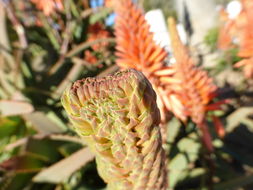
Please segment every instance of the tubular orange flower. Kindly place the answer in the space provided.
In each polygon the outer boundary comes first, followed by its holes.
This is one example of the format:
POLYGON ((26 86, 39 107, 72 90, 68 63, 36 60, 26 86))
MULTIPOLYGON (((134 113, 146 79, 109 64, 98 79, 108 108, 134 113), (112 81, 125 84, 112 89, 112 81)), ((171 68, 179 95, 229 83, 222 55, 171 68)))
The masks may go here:
POLYGON ((235 64, 235 67, 239 67, 244 66, 243 71, 244 69, 244 75, 248 78, 252 78, 253 76, 253 64, 252 59, 253 61, 253 25, 252 27, 253 20, 253 16, 252 12, 253 8, 253 1, 247 0, 243 0, 241 1, 242 5, 242 10, 238 17, 236 21, 237 23, 238 32, 239 44, 239 48, 238 56, 244 58, 243 60, 235 64))
POLYGON ((104 0, 104 6, 107 7, 113 7, 113 0, 104 0))
MULTIPOLYGON (((185 120, 186 118, 184 113, 183 108, 178 98, 177 93, 176 95, 171 87, 171 83, 179 82, 172 78, 174 71, 171 67, 165 66, 164 61, 167 56, 167 52, 153 41, 153 33, 150 32, 150 28, 144 17, 143 13, 137 7, 131 0, 120 0, 118 1, 114 0, 114 7, 116 14, 115 32, 117 44, 116 49, 117 61, 116 61, 119 66, 123 68, 133 68, 138 70, 144 73, 151 83, 158 96, 158 101, 157 99, 158 106, 161 112, 162 120, 164 122, 166 122, 168 118, 167 117, 169 110, 173 112, 178 118, 185 120)), ((166 133, 166 129, 164 128, 162 134, 166 133)))
POLYGON ((240 68, 238 67, 243 67, 243 71, 246 78, 253 78, 253 56, 249 58, 246 58, 240 61, 235 64, 235 67, 240 68))
POLYGON ((69 117, 80 136, 84 138, 90 147, 96 155, 96 160, 99 174, 108 184, 107 190, 166 190, 167 186, 167 172, 165 164, 166 160, 164 151, 162 147, 161 135, 158 125, 160 121, 160 115, 156 103, 156 95, 148 81, 143 74, 135 70, 129 70, 116 73, 115 75, 102 78, 88 78, 75 82, 71 88, 66 90, 62 98, 62 103, 67 112, 69 117))
POLYGON ((252 60, 253 54, 253 24, 252 26, 253 20, 253 15, 252 11, 253 7, 253 1, 251 0, 241 0, 242 8, 242 9, 238 16, 234 19, 229 19, 227 18, 225 23, 221 30, 219 38, 219 47, 223 49, 226 49, 230 47, 229 44, 232 44, 232 39, 236 38, 238 41, 239 50, 238 55, 239 57, 243 58, 243 60, 235 64, 235 67, 241 67, 243 66, 244 73, 247 78, 252 78, 253 76, 253 64, 252 60))
POLYGON ((63 7, 62 0, 31 0, 31 2, 32 2, 36 5, 37 9, 42 10, 45 15, 48 16, 52 14, 55 10, 63 10, 63 7))
MULTIPOLYGON (((100 39, 101 38, 106 38, 110 36, 110 33, 105 29, 104 25, 98 22, 94 24, 89 26, 88 31, 88 37, 87 41, 89 42, 100 39)), ((103 43, 92 45, 91 47, 94 51, 98 51, 102 49, 108 45, 108 42, 101 42, 103 43)))
POLYGON ((93 64, 93 65, 97 63, 98 61, 97 57, 93 55, 91 51, 87 50, 84 52, 85 59, 88 63, 93 64))
MULTIPOLYGON (((110 33, 107 31, 102 23, 97 22, 97 23, 94 24, 89 26, 88 31, 88 37, 87 42, 91 42, 102 38, 106 38, 110 36, 110 33)), ((107 42, 100 42, 102 43, 93 44, 91 47, 91 49, 95 52, 99 52, 103 53, 106 49, 107 48, 109 43, 107 42)), ((92 64, 96 64, 98 61, 97 57, 95 55, 94 56, 90 50, 86 50, 84 51, 85 59, 86 61, 92 64)), ((102 65, 103 64, 99 65, 102 66, 102 65)))
POLYGON ((232 38, 235 27, 235 23, 234 20, 230 20, 226 11, 224 10, 226 9, 222 9, 220 13, 220 16, 223 24, 221 28, 220 29, 218 39, 218 48, 223 49, 229 49, 227 48, 231 47, 232 42, 232 38))
MULTIPOLYGON (((220 109, 220 105, 224 103, 223 101, 212 104, 209 103, 216 97, 216 93, 217 87, 213 83, 212 79, 208 77, 207 73, 196 67, 193 61, 189 55, 189 53, 187 49, 180 40, 174 19, 169 18, 168 22, 170 31, 173 53, 176 60, 176 64, 174 66, 176 71, 174 77, 181 81, 180 86, 178 93, 182 102, 185 107, 187 114, 197 126, 201 129, 203 137, 204 142, 209 151, 212 151, 213 149, 211 141, 211 137, 208 131, 206 123, 206 115, 207 111, 213 110, 220 109)), ((218 123, 216 119, 216 124, 218 123)), ((218 127, 221 128, 221 126, 218 127)))

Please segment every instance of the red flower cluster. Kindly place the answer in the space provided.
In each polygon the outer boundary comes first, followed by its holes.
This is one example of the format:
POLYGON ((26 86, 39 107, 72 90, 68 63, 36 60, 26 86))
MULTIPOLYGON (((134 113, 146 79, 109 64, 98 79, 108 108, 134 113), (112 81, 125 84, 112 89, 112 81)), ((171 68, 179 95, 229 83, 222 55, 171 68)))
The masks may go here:
MULTIPOLYGON (((108 38, 110 35, 110 33, 105 29, 104 25, 98 22, 94 24, 89 26, 88 31, 88 37, 87 41, 90 42, 103 38, 108 38)), ((95 44, 91 46, 94 51, 100 51, 104 48, 108 46, 108 42, 101 42, 103 43, 95 44)))
MULTIPOLYGON (((89 26, 88 31, 88 37, 87 42, 92 42, 99 39, 103 38, 107 38, 111 35, 110 34, 105 28, 103 24, 99 23, 95 23, 95 24, 89 26)), ((96 56, 92 53, 99 52, 103 52, 108 46, 108 42, 100 42, 102 43, 98 43, 91 45, 91 49, 94 51, 92 52, 89 50, 87 50, 84 52, 85 58, 86 61, 92 64, 96 64, 98 60, 96 56)))

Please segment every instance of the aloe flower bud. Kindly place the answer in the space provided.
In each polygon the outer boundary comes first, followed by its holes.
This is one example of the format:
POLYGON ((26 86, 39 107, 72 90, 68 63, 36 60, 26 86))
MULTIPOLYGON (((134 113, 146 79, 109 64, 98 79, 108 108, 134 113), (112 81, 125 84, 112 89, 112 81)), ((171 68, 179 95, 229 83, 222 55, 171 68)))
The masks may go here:
POLYGON ((99 174, 108 185, 106 189, 113 190, 166 190, 167 186, 167 174, 165 160, 165 154, 162 148, 161 134, 158 125, 160 121, 160 114, 156 104, 156 95, 147 79, 139 72, 135 70, 129 70, 120 72, 112 76, 108 76, 103 78, 89 78, 77 81, 68 89, 63 93, 62 102, 75 129, 80 136, 84 138, 96 156, 97 167, 99 174))

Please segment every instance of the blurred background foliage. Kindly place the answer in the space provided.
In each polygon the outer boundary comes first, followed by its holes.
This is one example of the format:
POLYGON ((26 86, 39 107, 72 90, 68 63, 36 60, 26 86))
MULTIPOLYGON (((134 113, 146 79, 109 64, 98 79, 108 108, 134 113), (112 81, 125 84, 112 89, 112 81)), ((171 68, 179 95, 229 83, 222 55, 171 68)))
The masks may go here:
MULTIPOLYGON (((115 42, 113 31, 111 8, 104 6, 102 1, 91 2, 87 0, 70 0, 54 1, 63 4, 53 5, 37 0, 26 1, 12 0, 0 0, 0 7, 0 128, 0 190, 54 190, 100 190, 105 189, 105 185, 98 175, 93 154, 89 152, 85 144, 72 130, 60 102, 60 97, 63 91, 69 84, 78 79, 90 76, 104 76, 119 69, 114 63, 115 57, 114 52, 115 42)), ((252 80, 245 80, 242 76, 241 70, 233 68, 233 64, 241 59, 236 55, 237 49, 233 49, 223 52, 217 51, 218 28, 213 28, 202 41, 209 47, 209 53, 218 52, 219 56, 215 61, 215 67, 206 68, 220 87, 220 96, 231 100, 230 104, 215 114, 221 117, 227 133, 224 139, 219 139, 212 130, 215 152, 208 158, 196 132, 196 126, 190 122, 186 126, 174 117, 168 124, 168 143, 166 147, 169 159, 169 176, 171 188, 178 190, 203 189, 226 190, 249 190, 253 189, 253 114, 252 102, 253 97, 252 80)), ((138 3, 147 10, 161 7, 166 17, 170 15, 176 15, 176 11, 172 5, 172 1, 139 0, 138 3)))

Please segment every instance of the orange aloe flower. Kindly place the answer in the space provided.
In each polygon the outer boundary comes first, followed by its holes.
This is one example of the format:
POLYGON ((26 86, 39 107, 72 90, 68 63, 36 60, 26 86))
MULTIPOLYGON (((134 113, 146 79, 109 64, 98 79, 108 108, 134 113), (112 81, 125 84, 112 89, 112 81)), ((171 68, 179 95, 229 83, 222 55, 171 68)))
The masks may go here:
MULTIPOLYGON (((107 31, 102 23, 97 22, 97 23, 94 24, 89 26, 88 31, 88 37, 87 42, 91 42, 102 38, 108 38, 110 35, 111 34, 107 31)), ((92 45, 91 48, 95 51, 99 51, 105 47, 108 46, 108 42, 103 42, 101 43, 92 45)))
POLYGON ((54 11, 58 10, 62 11, 63 9, 63 7, 62 0, 31 0, 31 2, 35 4, 37 8, 38 9, 43 11, 43 12, 46 16, 50 16, 54 11))
MULTIPOLYGON (((94 24, 89 26, 88 29, 88 35, 87 42, 91 42, 102 38, 106 38, 110 37, 110 33, 107 31, 102 23, 97 22, 97 23, 94 24)), ((91 46, 92 51, 96 52, 100 52, 102 53, 105 51, 109 44, 108 42, 100 42, 102 43, 98 43, 94 44, 91 46)), ((91 50, 85 50, 84 52, 85 60, 90 63, 92 64, 96 64, 98 61, 97 57, 91 52, 91 50)))
MULTIPOLYGON (((167 58, 168 54, 164 49, 156 44, 153 40, 153 33, 150 32, 150 27, 146 21, 142 12, 131 0, 116 0, 112 2, 116 13, 115 33, 117 45, 116 48, 117 64, 122 68, 133 68, 140 71, 148 78, 157 94, 157 103, 161 113, 162 121, 164 124, 168 119, 168 115, 169 111, 173 112, 176 116, 182 120, 186 120, 182 105, 177 95, 171 87, 171 83, 179 82, 172 78, 174 71, 172 68, 165 65, 164 60, 167 58)), ((165 127, 162 132, 164 134, 166 130, 165 127)))
POLYGON ((253 24, 252 26, 253 20, 253 1, 251 0, 241 0, 242 8, 242 9, 238 16, 234 19, 228 19, 230 18, 225 19, 225 21, 224 25, 221 29, 220 35, 219 38, 219 47, 222 49, 227 49, 232 46, 228 45, 229 44, 233 44, 232 41, 233 39, 237 39, 237 44, 239 48, 238 56, 244 59, 235 64, 235 67, 241 67, 243 66, 244 75, 248 78, 252 78, 253 76, 253 61, 252 63, 253 57, 253 24))
MULTIPOLYGON (((207 112, 209 111, 222 109, 219 107, 225 102, 223 101, 212 103, 211 102, 217 95, 217 87, 213 83, 212 78, 208 77, 207 72, 204 71, 197 67, 191 58, 187 49, 180 40, 174 19, 170 18, 168 19, 171 38, 173 53, 176 60, 176 64, 174 64, 175 70, 176 71, 174 77, 181 81, 179 91, 177 92, 180 96, 181 101, 185 107, 187 114, 192 120, 200 129, 202 133, 203 138, 203 142, 209 151, 213 151, 213 147, 211 141, 211 137, 207 127, 206 120, 207 112)), ((216 124, 217 133, 222 136, 224 135, 224 130, 221 124, 218 120, 218 118, 214 118, 215 120, 214 124, 216 124)))
POLYGON ((229 19, 228 14, 225 9, 222 9, 220 12, 220 16, 222 24, 222 27, 220 29, 218 39, 218 48, 223 49, 227 49, 231 47, 233 39, 233 34, 235 31, 235 24, 234 20, 229 19))
POLYGON ((104 0, 104 6, 107 7, 113 7, 113 0, 104 0))
POLYGON ((97 63, 98 61, 97 57, 95 55, 94 56, 90 50, 85 50, 87 51, 84 51, 85 60, 89 63, 93 65, 97 63))
POLYGON ((253 27, 252 22, 253 24, 253 16, 252 12, 253 8, 253 1, 247 0, 243 0, 241 1, 242 5, 242 10, 237 19, 238 36, 239 40, 239 49, 238 56, 243 58, 244 59, 235 64, 235 67, 241 67, 243 66, 244 75, 248 78, 252 78, 253 76, 253 27))

